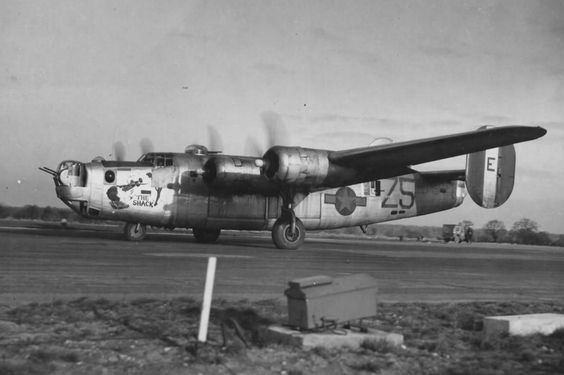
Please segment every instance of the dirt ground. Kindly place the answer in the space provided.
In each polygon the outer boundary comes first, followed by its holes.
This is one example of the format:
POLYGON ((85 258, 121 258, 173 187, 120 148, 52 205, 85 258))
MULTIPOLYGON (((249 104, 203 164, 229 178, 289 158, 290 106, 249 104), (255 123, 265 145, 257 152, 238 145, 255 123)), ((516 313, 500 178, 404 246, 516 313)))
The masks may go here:
POLYGON ((549 312, 564 313, 563 302, 487 302, 426 304, 422 303, 379 303, 377 316, 363 322, 368 326, 404 335, 404 345, 398 348, 382 342, 366 342, 357 350, 302 349, 265 342, 261 330, 272 323, 283 323, 286 319, 286 305, 278 300, 228 302, 214 301, 208 344, 196 345, 200 306, 196 301, 186 298, 161 300, 145 299, 126 301, 82 298, 70 301, 59 300, 49 303, 14 306, 0 306, 0 374, 235 374, 549 374, 564 373, 564 329, 549 336, 507 337, 485 337, 482 331, 482 318, 486 316, 549 312))

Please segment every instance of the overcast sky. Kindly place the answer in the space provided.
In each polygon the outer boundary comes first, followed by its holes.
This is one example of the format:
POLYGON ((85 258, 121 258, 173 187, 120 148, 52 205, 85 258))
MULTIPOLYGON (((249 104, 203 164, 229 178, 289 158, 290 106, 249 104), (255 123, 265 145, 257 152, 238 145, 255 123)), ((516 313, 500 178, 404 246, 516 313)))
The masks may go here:
MULTIPOLYGON (((501 219, 508 226, 523 216, 537 221, 543 230, 564 234, 564 150, 564 1, 433 1, 165 1, 68 1, 0 1, 0 155, 2 162, 0 202, 11 205, 35 204, 60 206, 50 177, 37 170, 40 165, 55 168, 62 159, 89 161, 97 155, 109 157, 115 140, 126 144, 128 159, 138 159, 140 139, 149 136, 157 150, 182 152, 188 143, 209 143, 206 128, 210 124, 222 134, 225 153, 243 154, 248 135, 264 146, 266 142, 262 114, 272 112, 279 114, 289 133, 289 144, 328 149, 342 149, 367 145, 374 137, 387 137, 399 141, 471 130, 485 124, 500 125, 519 124, 544 126, 549 133, 539 140, 517 145, 517 168, 514 194, 502 208, 491 210, 480 209, 468 197, 462 208, 403 222, 435 225, 469 219, 481 226, 490 219, 501 219)), ((463 157, 422 166, 424 170, 465 167, 463 157)))

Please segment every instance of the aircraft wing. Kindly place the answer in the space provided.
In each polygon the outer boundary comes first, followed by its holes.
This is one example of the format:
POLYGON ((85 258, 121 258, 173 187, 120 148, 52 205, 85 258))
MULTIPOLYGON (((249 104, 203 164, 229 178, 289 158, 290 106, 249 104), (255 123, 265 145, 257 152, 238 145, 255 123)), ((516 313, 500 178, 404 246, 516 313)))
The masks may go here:
POLYGON ((330 162, 343 167, 361 170, 384 171, 397 169, 401 172, 405 168, 409 166, 485 150, 539 138, 545 134, 546 130, 540 127, 511 126, 486 128, 468 132, 397 143, 338 151, 330 151, 328 155, 330 162))
MULTIPOLYGON (((540 127, 508 126, 495 128, 482 128, 469 132, 410 141, 338 151, 282 146, 272 146, 261 159, 250 157, 237 157, 239 166, 232 165, 233 157, 226 155, 220 155, 210 158, 204 167, 204 180, 212 187, 229 191, 258 192, 262 194, 277 194, 281 191, 308 192, 408 174, 415 172, 410 166, 431 161, 478 152, 538 138, 545 134, 546 130, 540 127)), ((454 171, 447 175, 455 179, 461 179, 464 174, 459 171, 454 171)), ((444 179, 447 174, 441 172, 440 177, 444 179)))

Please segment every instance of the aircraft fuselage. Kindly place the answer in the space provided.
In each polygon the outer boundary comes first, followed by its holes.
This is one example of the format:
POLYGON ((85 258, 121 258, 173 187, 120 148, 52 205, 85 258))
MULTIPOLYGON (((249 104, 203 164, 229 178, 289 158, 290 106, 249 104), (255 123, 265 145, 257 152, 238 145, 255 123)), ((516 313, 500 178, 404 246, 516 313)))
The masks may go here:
MULTIPOLYGON (((56 195, 82 215, 90 218, 122 221, 164 227, 258 230, 271 230, 281 214, 282 202, 275 185, 259 175, 255 183, 264 184, 260 188, 261 193, 253 192, 253 186, 240 185, 235 191, 211 187, 204 180, 204 176, 200 172, 208 157, 204 155, 195 155, 175 153, 155 153, 151 159, 135 162, 94 161, 87 163, 65 161, 59 167, 59 181, 56 195)), ((295 194, 293 207, 296 215, 308 230, 317 230, 364 225, 410 217, 446 210, 461 205, 465 195, 464 181, 427 175, 415 172, 406 175, 335 188, 295 194)), ((233 156, 234 164, 244 168, 246 158, 233 156)), ((231 186, 235 188, 236 180, 231 186)))

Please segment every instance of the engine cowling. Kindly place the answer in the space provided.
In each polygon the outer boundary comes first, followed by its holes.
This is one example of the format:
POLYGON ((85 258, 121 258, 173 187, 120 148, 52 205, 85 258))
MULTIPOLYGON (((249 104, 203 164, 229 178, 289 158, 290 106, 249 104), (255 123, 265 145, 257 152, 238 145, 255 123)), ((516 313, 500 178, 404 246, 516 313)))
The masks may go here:
POLYGON ((296 147, 274 146, 267 151, 263 157, 264 165, 264 172, 267 178, 275 183, 294 184, 304 187, 311 186, 319 186, 328 176, 330 164, 328 157, 328 151, 324 150, 296 147))
POLYGON ((261 159, 250 157, 222 155, 218 155, 211 158, 205 163, 203 177, 205 183, 212 188, 220 190, 227 189, 231 192, 240 193, 249 193, 258 192, 264 194, 275 193, 279 190, 276 185, 262 175, 261 164, 261 159))

